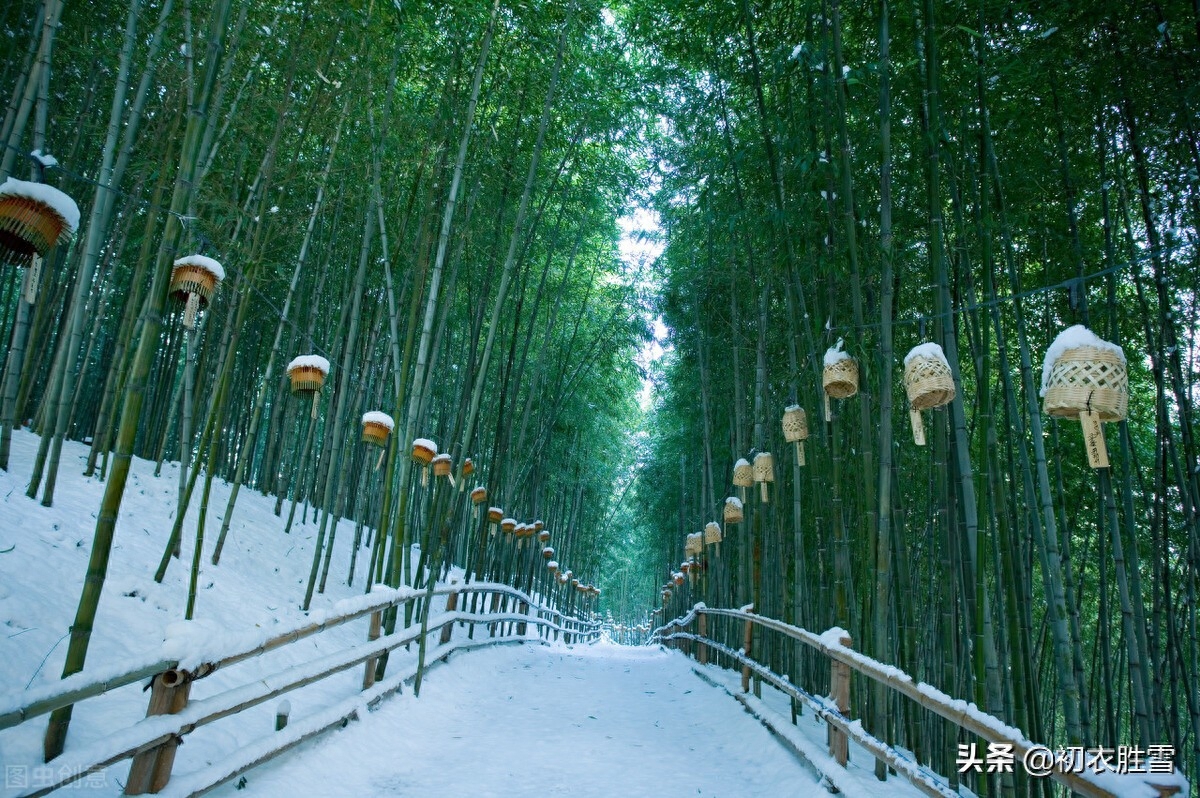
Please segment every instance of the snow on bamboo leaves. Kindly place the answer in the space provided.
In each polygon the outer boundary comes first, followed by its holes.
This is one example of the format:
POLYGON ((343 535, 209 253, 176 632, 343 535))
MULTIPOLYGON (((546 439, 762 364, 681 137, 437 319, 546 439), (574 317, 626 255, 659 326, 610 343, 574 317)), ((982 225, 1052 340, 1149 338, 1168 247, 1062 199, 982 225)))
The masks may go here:
POLYGON ((904 358, 904 384, 910 404, 910 417, 915 443, 922 447, 925 443, 924 429, 921 411, 946 405, 952 401, 956 393, 952 371, 940 345, 933 342, 926 342, 914 347, 904 358))
POLYGON ((1061 332, 1048 349, 1044 361, 1041 391, 1044 411, 1051 416, 1081 420, 1089 463, 1094 468, 1109 467, 1101 422, 1120 421, 1126 417, 1128 405, 1128 372, 1126 359, 1121 346, 1102 340, 1083 325, 1075 325, 1061 332))
POLYGON ((186 329, 194 329, 197 313, 209 305, 219 284, 224 280, 225 272, 220 263, 213 259, 202 255, 192 254, 178 259, 174 262, 170 280, 169 294, 176 301, 184 306, 183 324, 186 329))
POLYGON ((34 256, 43 257, 56 245, 69 239, 77 229, 80 216, 77 205, 68 195, 48 185, 19 180, 9 177, 0 186, 0 262, 19 266, 32 264, 34 256))
POLYGON ((315 421, 317 414, 319 395, 330 369, 329 361, 324 357, 317 355, 303 355, 293 359, 287 367, 292 395, 312 397, 312 407, 311 416, 315 421))

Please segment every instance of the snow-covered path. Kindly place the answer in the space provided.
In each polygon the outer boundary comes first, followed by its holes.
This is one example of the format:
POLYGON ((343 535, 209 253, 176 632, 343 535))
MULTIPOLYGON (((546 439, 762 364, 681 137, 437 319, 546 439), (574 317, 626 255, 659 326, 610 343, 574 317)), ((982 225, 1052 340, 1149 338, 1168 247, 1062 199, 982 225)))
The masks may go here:
POLYGON ((419 700, 407 694, 392 699, 366 718, 247 773, 243 791, 227 785, 217 793, 228 796, 295 796, 301 793, 328 796, 606 796, 816 796, 829 795, 768 732, 727 695, 693 675, 684 657, 657 649, 624 647, 601 643, 594 646, 526 646, 497 648, 459 655, 427 675, 419 700))

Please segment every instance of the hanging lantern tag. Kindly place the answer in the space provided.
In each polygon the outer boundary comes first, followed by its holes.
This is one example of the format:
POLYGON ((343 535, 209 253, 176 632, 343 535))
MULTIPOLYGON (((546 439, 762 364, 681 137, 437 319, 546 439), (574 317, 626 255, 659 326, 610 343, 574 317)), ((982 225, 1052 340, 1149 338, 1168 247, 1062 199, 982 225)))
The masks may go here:
POLYGON ((184 327, 188 329, 194 329, 196 317, 199 310, 199 302, 200 298, 199 294, 193 293, 188 293, 183 321, 184 327))
POLYGON ((1092 411, 1080 412, 1080 416, 1089 466, 1095 469, 1109 467, 1109 461, 1103 432, 1098 412, 1092 411))
POLYGON ((34 254, 30 264, 26 271, 23 299, 29 304, 35 304, 43 261, 41 256, 34 254))
POLYGON ((760 494, 761 500, 764 504, 769 502, 767 482, 759 482, 760 488, 760 494))
POLYGON ((920 411, 910 408, 910 417, 913 433, 914 443, 919 446, 926 446, 925 432, 922 415, 920 411))
POLYGON ((832 420, 831 407, 830 398, 827 392, 824 396, 824 409, 825 421, 829 424, 832 420))
POLYGON ((422 467, 421 472, 421 483, 422 487, 426 487, 428 483, 429 471, 429 467, 422 467))
POLYGON ((376 463, 375 470, 378 471, 384 461, 386 454, 386 449, 381 449, 376 463))
POLYGON ((455 479, 452 473, 447 474, 447 478, 452 488, 456 485, 455 479))
POLYGON ((314 391, 313 395, 313 399, 311 411, 311 418, 315 421, 318 417, 319 393, 314 391))

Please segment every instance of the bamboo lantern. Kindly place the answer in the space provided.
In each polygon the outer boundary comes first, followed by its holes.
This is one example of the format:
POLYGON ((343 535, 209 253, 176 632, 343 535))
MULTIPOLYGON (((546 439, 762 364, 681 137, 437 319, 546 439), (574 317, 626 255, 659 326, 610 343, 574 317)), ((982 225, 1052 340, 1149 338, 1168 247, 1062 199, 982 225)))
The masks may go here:
POLYGON ((428 485, 429 467, 437 455, 437 445, 434 441, 423 438, 416 438, 412 444, 412 459, 421 466, 421 482, 422 486, 428 485))
POLYGON ((552 575, 556 573, 559 567, 558 561, 550 560, 546 565, 547 569, 549 570, 552 575))
POLYGON ((298 396, 312 396, 311 418, 316 419, 320 393, 330 369, 329 361, 324 357, 317 355, 303 355, 295 358, 289 363, 286 369, 289 377, 291 393, 298 396))
POLYGON ((472 504, 477 506, 483 504, 487 499, 487 491, 485 487, 481 486, 476 486, 469 494, 472 504))
POLYGON ((465 488, 466 482, 466 478, 474 474, 475 468, 473 461, 469 458, 465 458, 462 465, 461 472, 461 480, 458 487, 461 493, 465 488))
POLYGON ((35 300, 42 259, 56 244, 67 242, 77 229, 80 217, 78 206, 68 195, 46 184, 29 182, 9 177, 0 186, 0 263, 31 267, 26 275, 25 300, 30 303, 35 300))
POLYGON ((537 532, 537 538, 539 542, 543 544, 547 543, 550 539, 551 535, 548 530, 543 529, 537 532))
POLYGON ((565 573, 559 572, 556 578, 557 582, 561 585, 565 585, 569 581, 565 573))
POLYGON ((452 472, 452 461, 449 454, 443 453, 435 456, 432 461, 432 466, 434 477, 443 477, 448 479, 452 487, 456 484, 452 472))
POLYGON ((839 339, 836 345, 827 350, 824 356, 823 385, 825 396, 825 418, 827 423, 832 419, 829 398, 842 399, 853 397, 858 391, 859 373, 857 361, 848 355, 842 348, 844 344, 843 339, 839 339))
POLYGON ((579 583, 578 580, 574 580, 573 585, 578 592, 585 595, 589 592, 590 589, 589 586, 579 583))
POLYGON ((1082 325, 1075 325, 1060 333, 1047 351, 1044 363, 1041 393, 1044 412, 1054 417, 1081 420, 1089 463, 1092 468, 1103 468, 1109 465, 1101 423, 1119 421, 1126 417, 1128 405, 1128 373, 1126 357, 1120 346, 1103 340, 1082 325))
POLYGON ((743 502, 736 497, 730 497, 726 498, 723 513, 723 519, 726 524, 737 523, 742 523, 744 520, 744 513, 743 502))
POLYGON ((676 587, 682 586, 685 578, 682 572, 677 571, 673 573, 672 579, 676 587))
POLYGON ((691 566, 691 561, 685 561, 681 563, 680 568, 681 572, 686 575, 689 573, 691 566))
POLYGON ((487 515, 489 523, 489 533, 493 535, 497 533, 497 528, 504 516, 504 511, 499 507, 492 506, 488 508, 487 515))
POLYGON ((723 538, 721 527, 717 522, 713 521, 706 524, 704 531, 704 536, 703 541, 705 545, 719 544, 723 538))
POLYGON ((517 524, 516 520, 510 517, 501 519, 500 526, 505 534, 512 534, 515 530, 517 524))
POLYGON ((782 428, 786 442, 793 443, 797 462, 801 466, 805 466, 805 459, 803 443, 809 436, 806 411, 798 405, 791 405, 785 408, 782 420, 782 428))
POLYGON ((685 543, 685 555, 690 556, 701 553, 703 548, 702 533, 691 533, 686 536, 685 543))
POLYGON ((552 560, 555 554, 555 550, 551 547, 547 546, 543 548, 541 553, 543 558, 547 560, 552 560))
POLYGON ((362 436, 363 442, 386 448, 389 436, 394 428, 394 422, 391 416, 379 411, 369 411, 362 416, 363 431, 362 436))
POLYGON ((540 533, 544 529, 545 525, 542 520, 539 519, 534 521, 532 525, 535 532, 540 533))
POLYGON ((197 312, 204 309, 211 301, 219 284, 225 277, 224 269, 216 260, 202 255, 189 255, 174 261, 170 279, 169 293, 171 297, 185 306, 183 324, 186 329, 194 329, 197 312))
POLYGON ((767 484, 774 482, 774 474, 773 457, 771 453, 767 452, 761 452, 755 455, 753 466, 753 470, 754 480, 760 485, 760 495, 762 502, 766 503, 769 501, 767 484))
POLYGON ((750 487, 754 484, 753 469, 749 462, 744 458, 740 458, 734 463, 732 484, 737 487, 739 496, 743 502, 746 500, 746 488, 750 487))
POLYGON ((374 445, 381 448, 375 468, 377 471, 384 460, 388 439, 394 427, 394 421, 389 415, 379 411, 369 411, 362 416, 362 423, 363 427, 362 440, 366 443, 374 445))
POLYGON ((921 412, 926 409, 944 406, 953 400, 956 392, 951 369, 942 349, 937 343, 927 342, 914 347, 904 358, 904 383, 910 406, 910 417, 915 443, 920 446, 925 445, 924 427, 921 412))

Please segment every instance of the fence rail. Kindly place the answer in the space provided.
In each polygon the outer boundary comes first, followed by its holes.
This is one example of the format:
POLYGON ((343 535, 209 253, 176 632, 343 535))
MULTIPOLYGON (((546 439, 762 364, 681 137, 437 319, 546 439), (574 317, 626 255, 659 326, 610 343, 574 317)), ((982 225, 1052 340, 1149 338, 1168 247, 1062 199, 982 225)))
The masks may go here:
MULTIPOLYGON (((698 603, 692 610, 654 630, 650 638, 673 646, 684 640, 694 644, 694 655, 701 664, 707 663, 710 650, 718 652, 742 667, 742 692, 748 692, 751 673, 768 682, 793 699, 803 702, 830 725, 829 752, 842 767, 847 761, 846 740, 851 739, 896 770, 921 791, 930 796, 956 796, 943 779, 864 729, 862 722, 853 720, 849 700, 850 672, 886 686, 963 729, 989 742, 1011 747, 1014 761, 1020 763, 1032 748, 1041 748, 1016 728, 978 709, 974 704, 959 700, 890 666, 855 651, 847 633, 836 628, 819 635, 781 621, 756 615, 751 609, 710 608, 698 603), (830 697, 816 697, 753 658, 749 643, 753 626, 769 630, 800 642, 830 661, 830 697), (715 616, 737 619, 744 623, 744 647, 739 651, 706 635, 706 618, 715 616), (698 632, 686 631, 695 622, 698 632)), ((1046 775, 1070 789, 1073 793, 1090 798, 1119 798, 1131 795, 1158 795, 1164 798, 1187 793, 1187 782, 1179 772, 1167 774, 1095 772, 1084 769, 1064 769, 1058 762, 1046 775)))
POLYGON ((363 690, 290 726, 243 749, 229 759, 187 776, 166 790, 169 794, 198 795, 324 731, 341 724, 401 689, 417 672, 413 666, 375 682, 376 661, 396 649, 436 634, 428 664, 446 659, 453 652, 500 644, 539 641, 553 634, 569 642, 594 642, 600 635, 600 622, 568 616, 539 604, 526 593, 501 583, 442 584, 431 590, 382 589, 338 603, 331 614, 314 613, 308 620, 269 637, 251 636, 222 644, 186 632, 168 639, 161 650, 110 672, 85 671, 56 683, 0 699, 0 729, 9 728, 58 709, 149 678, 151 695, 146 717, 123 729, 109 731, 103 740, 66 752, 53 761, 53 776, 20 796, 40 796, 125 759, 133 758, 125 794, 158 793, 168 786, 176 748, 184 736, 196 729, 363 664, 363 690), (189 702, 190 685, 200 678, 368 615, 370 619, 366 642, 255 678, 206 698, 189 702), (446 610, 431 617, 424 628, 416 625, 381 636, 383 613, 432 596, 447 596, 446 610), (481 612, 456 609, 465 596, 493 596, 493 602, 481 601, 481 612), (467 638, 451 641, 456 623, 470 627, 467 638), (478 625, 486 625, 488 638, 474 640, 478 625), (538 637, 530 637, 529 627, 536 628, 538 637))

